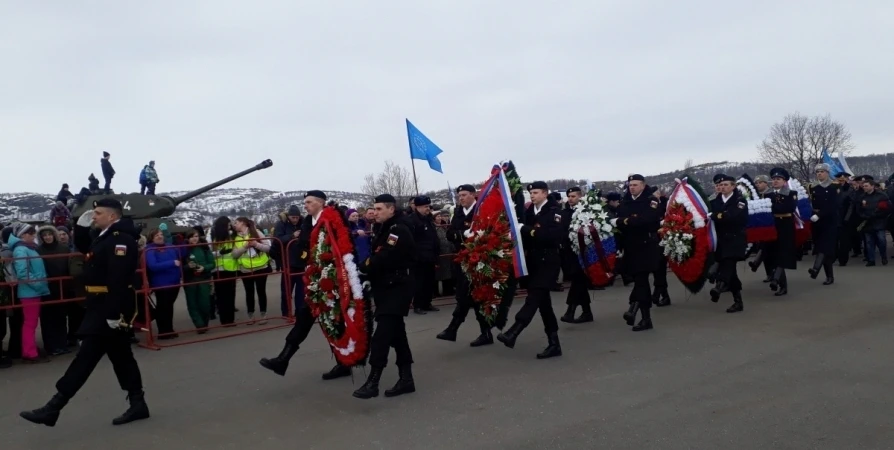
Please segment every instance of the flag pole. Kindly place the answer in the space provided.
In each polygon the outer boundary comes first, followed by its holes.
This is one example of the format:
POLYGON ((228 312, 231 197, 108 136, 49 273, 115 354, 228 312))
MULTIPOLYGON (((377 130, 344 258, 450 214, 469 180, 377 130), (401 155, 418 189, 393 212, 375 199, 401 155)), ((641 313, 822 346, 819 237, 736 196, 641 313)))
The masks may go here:
POLYGON ((411 162, 413 175, 415 191, 416 192, 416 196, 419 196, 418 184, 416 172, 415 168, 415 164, 414 160, 411 155, 411 162))

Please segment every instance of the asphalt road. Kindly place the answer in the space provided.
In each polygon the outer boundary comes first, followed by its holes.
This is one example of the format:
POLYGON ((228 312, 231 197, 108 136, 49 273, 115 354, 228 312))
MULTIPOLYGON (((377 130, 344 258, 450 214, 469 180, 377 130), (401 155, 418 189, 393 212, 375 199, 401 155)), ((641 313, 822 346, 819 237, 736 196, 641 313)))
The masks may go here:
MULTIPOLYGON (((706 292, 688 299, 671 275, 672 307, 653 310, 655 330, 634 334, 621 320, 630 288, 617 287, 593 292, 596 323, 560 326, 564 357, 543 361, 533 358, 546 344, 539 318, 523 333, 513 351, 499 344, 475 349, 467 347, 478 331, 471 315, 455 344, 433 338, 449 321, 450 309, 408 319, 418 393, 395 398, 355 399, 350 393, 364 381, 364 371, 356 369, 354 378, 323 382, 319 375, 334 364, 320 332, 314 332, 293 360, 288 376, 279 377, 258 367, 257 360, 279 352, 286 330, 282 329, 155 351, 137 349, 153 418, 123 427, 111 427, 110 420, 126 409, 125 394, 119 390, 110 366, 105 360, 79 395, 68 406, 54 429, 32 425, 17 417, 19 410, 39 407, 54 393, 53 384, 65 369, 69 356, 38 366, 17 366, 0 372, 0 449, 156 449, 591 449, 893 449, 894 374, 894 307, 889 289, 894 267, 837 267, 837 284, 827 287, 807 277, 805 263, 789 277, 791 295, 776 299, 755 273, 743 273, 746 312, 727 315, 728 293, 718 305, 710 302, 706 292)), ((393 365, 386 368, 382 389, 390 387, 398 376, 393 365)), ((271 308, 278 311, 278 285, 270 281, 271 308)), ((181 297, 178 314, 180 329, 188 326, 181 297)), ((564 294, 553 294, 558 315, 564 310, 564 294)))

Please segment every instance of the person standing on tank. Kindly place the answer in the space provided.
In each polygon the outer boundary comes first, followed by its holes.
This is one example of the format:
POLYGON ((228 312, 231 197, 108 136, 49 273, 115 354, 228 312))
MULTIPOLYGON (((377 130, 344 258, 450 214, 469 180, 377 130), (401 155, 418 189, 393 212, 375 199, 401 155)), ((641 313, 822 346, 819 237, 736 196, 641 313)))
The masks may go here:
POLYGON ((111 185, 112 179, 115 175, 115 171, 113 167, 110 162, 110 153, 103 151, 103 157, 101 160, 101 167, 105 183, 103 190, 103 193, 107 194, 111 194, 111 185))

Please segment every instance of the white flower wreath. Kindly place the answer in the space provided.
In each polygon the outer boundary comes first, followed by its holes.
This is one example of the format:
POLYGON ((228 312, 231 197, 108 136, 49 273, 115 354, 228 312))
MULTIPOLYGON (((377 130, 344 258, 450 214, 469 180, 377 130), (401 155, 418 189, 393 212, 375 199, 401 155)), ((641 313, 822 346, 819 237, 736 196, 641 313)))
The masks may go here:
MULTIPOLYGON (((584 245, 588 247, 595 244, 590 227, 592 226, 597 230, 599 239, 603 240, 616 233, 618 229, 610 224, 609 215, 603 202, 593 194, 587 194, 582 197, 576 206, 572 215, 569 237, 574 244, 578 241, 578 232, 582 230, 584 237, 584 245)), ((580 245, 572 245, 573 250, 579 255, 580 250, 580 245)))

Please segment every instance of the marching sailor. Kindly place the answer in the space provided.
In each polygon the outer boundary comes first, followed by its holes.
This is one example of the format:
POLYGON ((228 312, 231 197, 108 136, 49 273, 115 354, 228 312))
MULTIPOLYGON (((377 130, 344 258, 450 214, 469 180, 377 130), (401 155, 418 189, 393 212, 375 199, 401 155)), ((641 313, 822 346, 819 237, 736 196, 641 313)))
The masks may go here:
POLYGON ((737 263, 745 259, 747 247, 746 228, 748 217, 747 201, 741 195, 736 187, 736 179, 727 175, 721 175, 720 194, 710 202, 711 218, 715 227, 718 241, 713 255, 718 264, 715 287, 710 290, 711 301, 717 303, 722 293, 728 291, 733 295, 734 304, 727 309, 727 313, 743 312, 743 305, 741 292, 742 284, 737 274, 737 263))
POLYGON ((830 166, 826 164, 818 164, 815 169, 818 184, 810 186, 810 193, 814 214, 810 219, 812 223, 812 235, 815 260, 812 268, 808 270, 812 279, 816 279, 822 266, 826 278, 823 284, 828 286, 834 282, 833 269, 833 262, 836 258, 838 239, 837 235, 840 217, 838 208, 840 201, 841 186, 833 182, 830 176, 830 166))
POLYGON ((113 425, 121 425, 150 417, 149 410, 145 401, 140 370, 132 352, 130 330, 137 314, 136 297, 131 283, 138 267, 139 254, 137 240, 139 233, 129 219, 123 219, 122 204, 108 197, 94 202, 94 209, 83 214, 76 223, 75 245, 84 255, 83 279, 86 285, 85 316, 77 333, 81 340, 80 348, 63 377, 56 384, 57 392, 46 405, 35 410, 20 413, 21 417, 33 423, 54 427, 63 408, 85 384, 103 356, 108 356, 121 388, 128 392, 129 410, 112 421, 113 425), (90 224, 100 232, 91 235, 90 224))
POLYGON ((848 213, 851 207, 851 194, 853 189, 849 180, 851 174, 842 171, 835 174, 836 182, 838 191, 836 208, 838 212, 838 217, 836 218, 837 228, 837 240, 836 255, 839 265, 843 267, 847 265, 850 255, 851 248, 853 247, 850 230, 847 220, 848 213))
MULTIPOLYGON (((767 198, 773 192, 769 185, 770 181, 769 177, 765 175, 759 175, 754 178, 754 185, 760 199, 767 198)), ((761 265, 765 261, 767 254, 767 243, 755 243, 757 254, 754 260, 748 263, 752 272, 756 272, 761 265)), ((764 263, 765 276, 764 283, 768 283, 772 281, 773 270, 771 264, 764 263)))
POLYGON ((380 225, 372 246, 373 253, 360 267, 360 271, 367 275, 372 287, 375 310, 376 329, 370 342, 371 353, 369 359, 371 370, 366 382, 352 394, 355 398, 367 399, 379 396, 379 382, 388 359, 389 348, 394 347, 399 374, 399 379, 393 388, 385 391, 385 396, 390 397, 415 392, 415 385, 411 369, 413 359, 408 340, 404 318, 408 315, 414 292, 414 281, 410 274, 416 252, 416 248, 410 228, 405 224, 394 197, 388 193, 375 197, 376 222, 380 225))
POLYGON ((573 245, 580 245, 576 240, 572 240, 570 236, 571 222, 575 207, 580 201, 582 192, 580 187, 572 187, 566 190, 567 204, 561 211, 562 219, 562 229, 563 235, 561 251, 562 263, 562 271, 566 279, 571 279, 571 284, 566 298, 567 310, 560 320, 567 323, 581 323, 590 322, 594 320, 590 304, 590 297, 588 288, 590 283, 587 275, 581 267, 577 253, 573 249, 573 245), (575 313, 578 306, 583 310, 580 317, 575 318, 575 313))
POLYGON ((635 174, 628 177, 628 191, 623 198, 617 218, 612 220, 613 225, 619 228, 623 236, 624 258, 623 270, 633 277, 634 286, 630 295, 630 309, 623 315, 627 324, 633 326, 633 332, 653 329, 650 312, 652 303, 649 275, 655 271, 661 253, 658 232, 661 220, 660 201, 657 197, 645 194, 646 185, 643 175, 635 174), (634 326, 638 309, 641 315, 641 321, 634 326))
MULTIPOLYGON (((667 258, 662 252, 659 252, 656 270, 652 273, 654 288, 651 299, 654 305, 658 307, 671 306, 671 300, 669 296, 667 276, 668 263, 667 258)), ((659 199, 659 216, 663 219, 670 199, 660 191, 657 187, 653 187, 653 195, 659 199)))
POLYGON ((413 226, 414 238, 416 245, 416 262, 413 268, 415 283, 415 292, 413 301, 414 313, 423 315, 429 312, 434 312, 440 310, 432 305, 434 289, 436 282, 436 265, 440 256, 440 242, 431 212, 431 199, 427 196, 417 196, 414 200, 414 210, 408 215, 413 226))
POLYGON ((794 214, 797 207, 797 193, 790 190, 788 184, 790 177, 789 173, 783 168, 773 168, 770 173, 773 189, 768 195, 772 202, 771 211, 774 216, 774 223, 777 233, 777 240, 767 244, 766 249, 768 253, 765 260, 765 264, 772 268, 773 272, 770 288, 775 291, 775 296, 782 296, 787 294, 787 281, 785 269, 797 269, 797 257, 800 250, 796 247, 794 214))
POLYGON ((518 233, 523 240, 526 253, 526 263, 529 270, 527 290, 528 294, 524 304, 516 315, 514 324, 506 331, 498 335, 497 339, 510 348, 514 347, 518 336, 530 323, 539 309, 549 344, 545 350, 536 356, 539 360, 563 355, 558 336, 558 322, 552 306, 550 291, 558 278, 561 262, 559 251, 563 232, 561 211, 558 204, 548 198, 549 190, 546 182, 538 181, 528 185, 532 205, 526 210, 523 224, 519 224, 518 233))

